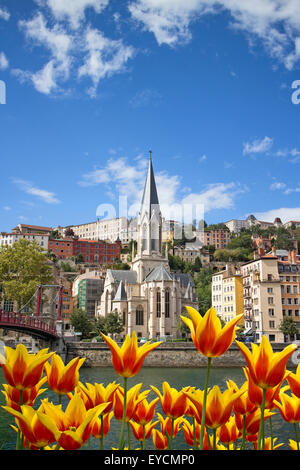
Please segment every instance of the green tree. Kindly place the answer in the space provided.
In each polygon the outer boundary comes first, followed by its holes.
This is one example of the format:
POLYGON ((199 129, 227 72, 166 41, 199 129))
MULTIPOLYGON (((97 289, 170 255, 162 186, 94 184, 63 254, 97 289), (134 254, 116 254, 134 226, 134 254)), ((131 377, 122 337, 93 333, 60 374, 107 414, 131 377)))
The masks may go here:
POLYGON ((60 239, 61 237, 61 235, 59 231, 57 230, 52 230, 49 235, 50 238, 55 239, 60 239))
POLYGON ((75 310, 74 308, 72 315, 70 316, 70 320, 71 324, 76 332, 81 332, 82 334, 82 339, 88 339, 95 334, 95 325, 94 323, 89 317, 83 309, 77 308, 75 310))
POLYGON ((287 317, 283 319, 279 327, 280 330, 285 336, 289 336, 292 341, 298 332, 298 329, 295 322, 294 321, 291 317, 287 317))
POLYGON ((123 332, 124 328, 123 322, 120 316, 117 312, 113 312, 108 314, 105 319, 105 329, 108 334, 119 334, 123 332))
POLYGON ((22 238, 11 246, 4 245, 0 250, 0 282, 4 296, 9 300, 17 302, 18 309, 28 303, 40 284, 50 284, 53 280, 52 268, 49 263, 46 253, 41 248, 36 241, 32 242, 22 238))
POLYGON ((213 268, 203 268, 195 275, 195 288, 196 294, 198 298, 199 311, 203 316, 207 311, 211 306, 211 285, 213 272, 213 268))

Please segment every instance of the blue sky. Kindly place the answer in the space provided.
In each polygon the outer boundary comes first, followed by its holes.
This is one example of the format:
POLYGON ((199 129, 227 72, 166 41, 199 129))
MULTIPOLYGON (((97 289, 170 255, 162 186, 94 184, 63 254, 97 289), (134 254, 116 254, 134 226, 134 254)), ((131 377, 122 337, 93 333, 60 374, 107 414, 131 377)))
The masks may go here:
POLYGON ((1 200, 0 205, 1 231, 8 231, 18 223, 51 226, 77 224, 95 220, 106 203, 119 213, 119 199, 126 197, 130 216, 135 212, 140 200, 147 166, 148 152, 151 148, 160 201, 164 210, 175 205, 203 205, 205 220, 210 224, 254 214, 262 220, 300 220, 300 106, 295 99, 297 89, 291 85, 300 79, 300 12, 296 0, 209 0, 72 0, 0 0, 0 79, 6 86, 5 104, 0 105, 1 200))

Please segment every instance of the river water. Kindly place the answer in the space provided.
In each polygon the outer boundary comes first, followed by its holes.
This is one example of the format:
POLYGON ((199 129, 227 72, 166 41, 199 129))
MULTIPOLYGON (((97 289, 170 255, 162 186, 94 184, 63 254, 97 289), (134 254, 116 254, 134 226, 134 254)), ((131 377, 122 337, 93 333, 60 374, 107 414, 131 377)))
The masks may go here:
MULTIPOLYGON (((163 381, 167 381, 173 388, 179 389, 188 385, 203 389, 205 381, 206 369, 204 368, 197 369, 193 368, 149 368, 143 367, 138 374, 138 375, 128 380, 128 386, 130 387, 138 383, 143 383, 141 391, 148 390, 152 384, 162 391, 162 385, 163 381)), ((113 368, 86 368, 82 367, 80 370, 80 379, 82 383, 102 383, 106 385, 114 380, 122 385, 124 380, 116 374, 113 368)), ((245 377, 241 368, 212 368, 210 376, 210 387, 217 385, 223 390, 227 388, 226 381, 232 379, 239 387, 244 383, 245 377)), ((3 450, 15 449, 16 437, 16 432, 9 426, 14 423, 14 418, 1 407, 0 410, 0 445, 3 450)), ((293 425, 283 421, 278 410, 272 418, 273 432, 274 437, 277 437, 277 443, 285 443, 280 449, 285 450, 289 449, 288 444, 289 439, 295 440, 293 425)), ((111 422, 111 429, 104 442, 104 448, 107 449, 118 446, 120 430, 120 423, 113 418, 111 422)), ((174 440, 173 449, 189 449, 184 439, 183 433, 181 430, 174 440)), ((36 400, 35 409, 40 403, 40 399, 48 397, 52 402, 57 403, 57 396, 49 389, 36 400)), ((92 437, 87 445, 85 445, 85 449, 99 449, 99 441, 92 437)), ((132 435, 131 438, 131 448, 138 448, 139 444, 132 435)), ((152 441, 148 440, 146 445, 146 449, 154 449, 152 441)), ((0 401, 0 405, 5 405, 4 395, 1 392, 0 401)), ((2 369, 0 369, 0 377, 1 383, 5 383, 2 369)), ((157 396, 151 391, 148 396, 148 400, 155 398, 157 396)), ((68 399, 64 397, 63 402, 63 408, 68 403, 68 399)), ((266 436, 269 436, 269 428, 267 423, 266 428, 266 436)), ((158 402, 156 410, 162 413, 159 403, 158 402)))

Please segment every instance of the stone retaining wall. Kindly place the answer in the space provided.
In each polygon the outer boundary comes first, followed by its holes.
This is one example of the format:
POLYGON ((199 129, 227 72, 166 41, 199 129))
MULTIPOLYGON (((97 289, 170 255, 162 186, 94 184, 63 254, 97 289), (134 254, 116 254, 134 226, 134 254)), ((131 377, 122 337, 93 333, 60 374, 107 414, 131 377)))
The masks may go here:
MULTIPOLYGON (((186 343, 164 343, 149 353, 146 357, 144 363, 144 367, 172 367, 189 368, 206 367, 207 363, 207 358, 201 355, 196 349, 193 343, 186 343)), ((111 357, 111 352, 105 343, 89 343, 80 342, 76 343, 67 343, 67 357, 66 362, 78 356, 86 358, 84 365, 86 367, 108 367, 112 366, 111 357)), ((212 359, 211 367, 242 367, 246 366, 245 360, 237 345, 233 343, 226 353, 223 356, 212 359)), ((296 367, 300 360, 300 347, 299 352, 297 351, 288 362, 288 367, 296 367)), ((274 352, 282 350, 288 344, 272 344, 274 352)))

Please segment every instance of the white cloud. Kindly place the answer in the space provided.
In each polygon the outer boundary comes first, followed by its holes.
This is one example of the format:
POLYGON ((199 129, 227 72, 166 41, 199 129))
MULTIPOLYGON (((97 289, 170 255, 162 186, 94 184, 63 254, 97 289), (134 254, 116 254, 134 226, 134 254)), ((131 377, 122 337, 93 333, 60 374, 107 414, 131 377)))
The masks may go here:
MULTIPOLYGON (((192 209, 208 212, 218 209, 229 209, 234 207, 235 200, 238 195, 246 190, 233 182, 227 184, 219 183, 208 185, 201 191, 193 193, 182 184, 181 178, 177 175, 171 175, 165 171, 158 172, 154 170, 159 200, 162 213, 168 218, 181 219, 181 217, 187 209, 192 218, 192 209)), ((148 160, 143 158, 137 158, 134 165, 127 162, 126 158, 109 159, 104 168, 99 169, 95 169, 88 173, 84 174, 81 181, 79 181, 79 185, 83 186, 93 186, 98 184, 102 184, 112 193, 127 197, 128 208, 130 216, 134 216, 139 211, 148 165, 148 160)))
POLYGON ((90 27, 85 31, 84 44, 84 48, 87 53, 84 59, 84 64, 78 69, 78 76, 80 77, 88 76, 93 81, 93 85, 89 90, 89 94, 94 97, 100 80, 104 78, 109 77, 116 73, 124 71, 125 65, 129 59, 133 57, 134 50, 131 46, 127 46, 123 44, 122 40, 112 40, 105 37, 99 30, 90 27))
POLYGON ((235 29, 245 32, 251 46, 257 38, 263 45, 270 56, 282 62, 288 69, 292 69, 300 57, 300 12, 298 0, 187 0, 135 0, 130 3, 129 8, 132 17, 146 29, 154 34, 158 44, 167 44, 171 46, 191 40, 191 26, 198 18, 211 13, 217 14, 225 12, 230 14, 231 21, 230 26, 235 29))
POLYGON ((5 8, 4 7, 0 7, 0 19, 2 19, 6 21, 8 21, 10 19, 10 15, 9 11, 5 8))
POLYGON ((280 190, 285 188, 286 186, 286 184, 281 182, 275 182, 271 184, 270 187, 271 190, 280 190))
POLYGON ((108 4, 110 0, 73 0, 69 1, 63 0, 47 0, 43 3, 47 4, 56 20, 68 20, 72 28, 78 28, 85 17, 85 10, 89 8, 93 8, 95 12, 99 14, 108 4))
POLYGON ((12 210, 11 209, 11 207, 9 206, 5 206, 4 205, 3 210, 8 211, 12 210))
POLYGON ((297 208, 281 208, 269 210, 270 211, 260 212, 254 213, 255 217, 259 220, 270 222, 274 221, 277 216, 281 219, 282 223, 285 223, 291 220, 299 220, 300 222, 300 207, 295 207, 297 208))
POLYGON ((0 70, 6 70, 8 68, 9 64, 9 62, 5 54, 3 53, 5 52, 0 52, 0 70))
POLYGON ((259 139, 255 140, 252 142, 247 142, 243 144, 243 154, 245 155, 249 154, 264 153, 268 152, 271 148, 273 144, 273 139, 267 136, 260 140, 259 139))
POLYGON ((41 189, 34 186, 33 186, 31 182, 22 179, 14 178, 13 179, 13 183, 17 185, 19 188, 21 190, 28 194, 35 196, 47 203, 50 204, 56 204, 60 202, 56 197, 54 193, 47 190, 41 189))
POLYGON ((161 98, 162 98, 160 93, 153 89, 148 88, 137 92, 130 101, 129 104, 134 108, 138 108, 150 105, 155 106, 160 102, 161 98))

